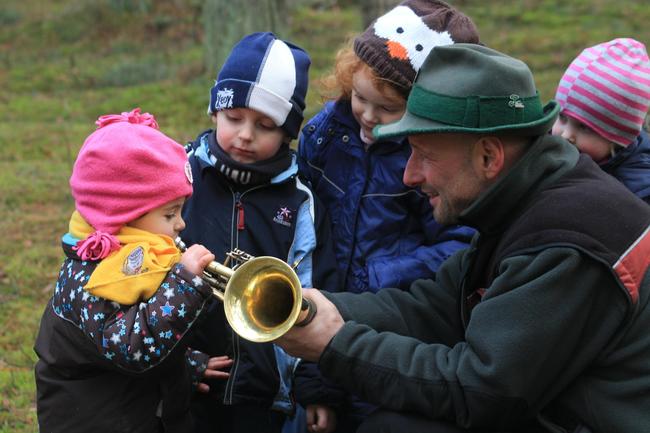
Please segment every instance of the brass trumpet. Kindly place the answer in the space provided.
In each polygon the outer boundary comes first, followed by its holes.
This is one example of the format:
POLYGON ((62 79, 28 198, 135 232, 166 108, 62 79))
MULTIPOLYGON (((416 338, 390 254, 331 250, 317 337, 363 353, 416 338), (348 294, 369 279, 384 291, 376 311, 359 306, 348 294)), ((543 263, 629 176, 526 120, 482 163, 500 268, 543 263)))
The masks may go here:
MULTIPOLYGON (((236 249, 227 253, 227 257, 223 265, 214 261, 208 264, 204 270, 202 278, 212 289, 214 296, 222 301, 226 317, 233 330, 242 337, 252 342, 268 342, 276 339, 284 334, 293 326, 303 326, 310 322, 316 312, 315 305, 302 297, 302 287, 294 269, 282 260, 269 256, 254 257, 240 250, 236 249), (301 312, 306 310, 306 316, 296 324, 301 312), (232 260, 236 265, 232 268, 228 266, 232 260)), ((179 236, 175 240, 176 246, 183 252, 188 248, 179 236)))

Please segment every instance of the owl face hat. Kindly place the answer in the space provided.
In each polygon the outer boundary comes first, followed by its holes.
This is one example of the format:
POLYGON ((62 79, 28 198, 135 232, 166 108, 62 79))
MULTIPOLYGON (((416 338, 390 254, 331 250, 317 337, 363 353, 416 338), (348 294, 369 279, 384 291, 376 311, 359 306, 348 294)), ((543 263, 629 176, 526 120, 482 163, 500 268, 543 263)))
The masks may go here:
POLYGON ((407 0, 380 17, 354 40, 354 52, 381 77, 406 89, 410 90, 418 70, 433 47, 455 43, 479 43, 478 31, 471 19, 445 2, 438 0, 407 0))

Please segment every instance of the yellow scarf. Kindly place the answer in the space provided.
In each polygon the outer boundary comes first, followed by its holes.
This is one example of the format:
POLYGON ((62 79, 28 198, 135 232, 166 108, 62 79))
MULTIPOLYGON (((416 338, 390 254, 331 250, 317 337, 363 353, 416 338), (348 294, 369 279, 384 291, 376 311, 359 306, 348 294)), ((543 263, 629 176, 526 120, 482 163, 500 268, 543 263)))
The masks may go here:
MULTIPOLYGON (((180 261, 181 254, 174 242, 169 236, 155 234, 128 226, 123 226, 115 236, 119 240, 121 247, 99 262, 84 289, 93 295, 117 302, 123 305, 132 305, 141 301, 148 300, 156 291, 173 265, 180 261)), ((71 217, 69 225, 69 232, 78 239, 84 240, 95 231, 76 210, 71 217)))

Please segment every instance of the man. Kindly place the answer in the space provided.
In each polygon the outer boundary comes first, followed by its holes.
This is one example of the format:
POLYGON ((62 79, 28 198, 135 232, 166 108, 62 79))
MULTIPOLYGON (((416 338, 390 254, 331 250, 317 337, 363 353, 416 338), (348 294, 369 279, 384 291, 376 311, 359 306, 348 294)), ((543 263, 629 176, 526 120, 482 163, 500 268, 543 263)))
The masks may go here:
POLYGON ((407 135, 413 149, 403 177, 406 184, 419 186, 430 198, 437 221, 447 224, 463 223, 479 230, 470 247, 446 260, 433 280, 417 280, 406 293, 388 288, 376 294, 326 294, 308 289, 305 294, 317 305, 318 312, 310 325, 294 328, 277 342, 293 355, 318 362, 323 373, 381 408, 359 428, 363 432, 589 432, 650 432, 650 279, 647 272, 650 259, 650 208, 562 139, 547 134, 559 111, 555 101, 542 108, 530 70, 520 61, 480 45, 458 44, 435 48, 424 63, 408 101, 406 114, 396 123, 376 128, 377 136, 407 135))

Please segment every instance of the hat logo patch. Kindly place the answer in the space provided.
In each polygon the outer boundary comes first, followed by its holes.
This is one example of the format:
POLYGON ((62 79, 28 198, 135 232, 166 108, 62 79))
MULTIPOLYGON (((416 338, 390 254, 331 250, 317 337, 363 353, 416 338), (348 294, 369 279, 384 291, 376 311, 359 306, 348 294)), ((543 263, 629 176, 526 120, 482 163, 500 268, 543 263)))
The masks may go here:
POLYGON ((184 167, 184 169, 185 175, 190 184, 193 184, 193 177, 191 167, 189 161, 186 161, 184 167))
POLYGON ((273 219, 273 221, 284 226, 289 227, 292 225, 291 221, 293 217, 293 213, 289 208, 285 207, 281 207, 276 213, 276 215, 273 219))
POLYGON ((508 104, 511 108, 520 109, 525 108, 525 106, 518 95, 514 94, 513 94, 511 95, 510 95, 508 104))
POLYGON ((225 88, 217 92, 214 107, 215 110, 221 110, 231 108, 233 107, 234 89, 225 88))

